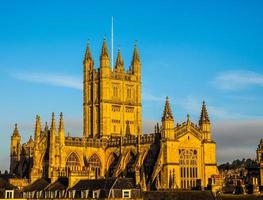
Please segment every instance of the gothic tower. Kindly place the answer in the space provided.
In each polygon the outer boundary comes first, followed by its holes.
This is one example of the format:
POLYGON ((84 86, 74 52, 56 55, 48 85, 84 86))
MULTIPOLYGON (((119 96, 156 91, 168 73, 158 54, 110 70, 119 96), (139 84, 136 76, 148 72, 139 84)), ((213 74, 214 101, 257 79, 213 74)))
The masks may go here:
POLYGON ((136 135, 141 134, 141 68, 140 59, 137 46, 135 46, 130 70, 125 71, 124 64, 120 49, 118 51, 115 68, 111 70, 110 61, 106 40, 104 39, 102 46, 100 57, 100 68, 95 69, 89 46, 87 48, 83 64, 84 64, 84 74, 83 89, 84 93, 83 104, 83 112, 84 126, 83 137, 106 137, 124 135, 136 135))
POLYGON ((20 136, 17 124, 15 124, 15 127, 13 133, 11 137, 11 145, 10 166, 10 172, 11 174, 14 173, 15 168, 16 168, 18 163, 20 159, 21 147, 21 136, 20 136))

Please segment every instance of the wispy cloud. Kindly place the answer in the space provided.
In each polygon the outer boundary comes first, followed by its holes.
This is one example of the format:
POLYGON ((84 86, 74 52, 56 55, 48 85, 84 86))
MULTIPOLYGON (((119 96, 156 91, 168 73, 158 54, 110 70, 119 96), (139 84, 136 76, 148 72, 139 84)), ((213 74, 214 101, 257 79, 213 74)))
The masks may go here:
POLYGON ((261 74, 251 71, 242 71, 239 70, 235 71, 226 71, 218 74, 212 82, 215 87, 219 89, 226 90, 237 90, 249 87, 250 86, 258 86, 263 87, 263 74, 261 74))
POLYGON ((161 102, 165 100, 165 97, 160 95, 160 96, 155 95, 150 93, 144 92, 142 94, 142 98, 145 102, 146 101, 161 102))
POLYGON ((38 73, 24 72, 20 72, 18 73, 14 73, 10 74, 13 78, 24 81, 31 82, 39 83, 49 85, 58 86, 76 89, 78 90, 82 90, 82 80, 78 77, 70 75, 62 75, 46 73, 38 73))

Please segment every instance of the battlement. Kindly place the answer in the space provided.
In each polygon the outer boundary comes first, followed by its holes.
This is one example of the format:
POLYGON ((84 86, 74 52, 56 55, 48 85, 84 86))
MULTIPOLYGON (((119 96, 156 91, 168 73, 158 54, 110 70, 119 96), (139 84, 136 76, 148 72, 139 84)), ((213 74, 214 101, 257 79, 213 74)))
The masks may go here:
POLYGON ((124 137, 117 136, 106 138, 90 138, 70 137, 65 137, 65 145, 68 146, 87 147, 93 147, 98 148, 103 147, 101 148, 116 147, 133 145, 135 146, 139 144, 151 144, 155 141, 156 133, 151 133, 153 134, 146 134, 138 136, 131 135, 123 136, 124 137), (140 137, 139 139, 138 141, 138 137, 140 137))

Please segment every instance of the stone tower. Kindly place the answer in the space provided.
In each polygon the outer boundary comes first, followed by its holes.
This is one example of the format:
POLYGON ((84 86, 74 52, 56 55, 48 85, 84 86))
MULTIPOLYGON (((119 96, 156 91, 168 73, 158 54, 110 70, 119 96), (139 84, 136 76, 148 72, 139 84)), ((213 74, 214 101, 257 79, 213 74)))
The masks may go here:
POLYGON ((21 147, 21 136, 20 136, 17 124, 15 124, 15 127, 13 133, 11 137, 11 148, 10 153, 11 151, 10 160, 10 173, 12 174, 18 163, 20 159, 21 147))
POLYGON ((261 139, 256 152, 257 154, 257 161, 259 164, 260 169, 259 167, 260 172, 259 183, 259 184, 262 188, 263 184, 263 139, 261 139))
POLYGON ((124 63, 120 50, 119 49, 114 69, 111 69, 110 64, 110 59, 107 47, 106 40, 104 39, 100 56, 100 68, 95 69, 94 64, 89 45, 88 45, 83 63, 84 67, 84 72, 83 91, 84 95, 83 100, 83 112, 84 126, 83 137, 104 137, 126 135, 137 135, 141 134, 141 64, 137 46, 135 46, 132 59, 131 66, 128 70, 125 70, 124 63))

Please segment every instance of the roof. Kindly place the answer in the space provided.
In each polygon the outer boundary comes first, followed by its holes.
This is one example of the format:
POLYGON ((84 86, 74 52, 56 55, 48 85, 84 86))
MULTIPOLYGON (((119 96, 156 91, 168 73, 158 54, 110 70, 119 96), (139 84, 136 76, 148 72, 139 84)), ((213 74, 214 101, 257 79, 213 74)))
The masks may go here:
POLYGON ((113 189, 132 189, 136 188, 135 185, 135 184, 132 178, 118 178, 115 184, 114 183, 113 189))
POLYGON ((6 190, 12 190, 17 189, 17 187, 9 183, 7 179, 0 177, 0 189, 3 190, 3 189, 6 190))
POLYGON ((45 190, 52 191, 60 190, 64 190, 67 189, 68 185, 68 178, 66 177, 61 177, 63 178, 58 178, 55 182, 50 184, 50 185, 47 186, 45 190))
POLYGON ((47 179, 42 178, 38 179, 31 184, 23 188, 23 192, 39 191, 43 190, 50 184, 50 180, 48 179, 47 179))
POLYGON ((91 190, 106 189, 110 190, 114 183, 115 183, 116 179, 117 178, 109 178, 105 179, 91 179, 81 180, 70 189, 73 190, 91 190))

